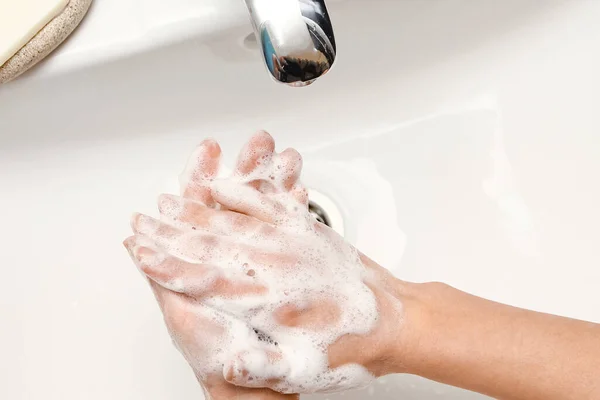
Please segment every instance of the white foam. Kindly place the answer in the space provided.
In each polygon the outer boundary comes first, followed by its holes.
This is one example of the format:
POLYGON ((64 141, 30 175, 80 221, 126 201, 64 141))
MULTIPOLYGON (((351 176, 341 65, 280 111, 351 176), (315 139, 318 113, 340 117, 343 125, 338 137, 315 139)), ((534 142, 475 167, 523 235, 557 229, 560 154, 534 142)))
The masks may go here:
MULTIPOLYGON (((334 232, 316 223, 304 205, 299 204, 284 188, 284 179, 294 173, 293 166, 278 155, 263 158, 253 173, 243 175, 239 174, 211 183, 215 194, 251 207, 253 213, 273 215, 278 231, 259 230, 240 234, 222 217, 215 218, 210 224, 219 224, 219 232, 228 234, 208 237, 205 233, 188 229, 183 233, 169 235, 159 243, 168 252, 191 262, 218 266, 228 279, 258 283, 268 287, 268 294, 235 298, 212 297, 202 300, 215 310, 211 318, 228 329, 229 335, 210 345, 218 356, 200 369, 206 373, 214 372, 219 364, 247 370, 255 382, 272 378, 281 380, 274 389, 288 393, 330 392, 365 386, 374 378, 363 366, 353 364, 334 369, 329 368, 328 348, 344 335, 365 335, 372 331, 378 320, 377 302, 372 292, 363 282, 370 277, 357 251, 334 232), (335 308, 340 315, 326 316, 320 327, 306 326, 286 327, 276 320, 275 315, 282 306, 293 306, 300 310, 310 306, 324 311, 326 304, 335 308), (259 193, 244 184, 258 181, 269 197, 261 198, 259 193), (259 336, 247 333, 255 328, 273 340, 258 340, 259 336), (266 352, 278 354, 277 361, 269 360, 266 352)), ((185 291, 186 282, 175 280, 169 283, 175 291, 185 291)))

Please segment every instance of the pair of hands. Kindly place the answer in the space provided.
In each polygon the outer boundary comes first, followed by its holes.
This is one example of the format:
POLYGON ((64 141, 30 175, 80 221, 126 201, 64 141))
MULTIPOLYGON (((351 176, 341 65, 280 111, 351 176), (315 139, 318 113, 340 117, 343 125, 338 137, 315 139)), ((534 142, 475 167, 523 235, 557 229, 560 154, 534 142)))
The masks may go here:
POLYGON ((175 343, 204 387, 213 398, 230 398, 233 393, 251 398, 283 398, 280 393, 307 393, 339 391, 366 385, 375 377, 391 372, 391 363, 398 358, 388 350, 396 347, 401 334, 398 330, 402 308, 393 278, 382 268, 361 254, 329 228, 315 221, 309 213, 307 191, 299 182, 303 160, 296 151, 290 149, 278 154, 272 137, 263 131, 252 137, 241 152, 234 173, 228 179, 216 179, 222 150, 213 140, 204 141, 193 154, 183 175, 181 196, 162 195, 159 200, 160 220, 137 213, 132 220, 133 235, 124 242, 136 264, 147 277, 163 313, 167 327, 175 343))

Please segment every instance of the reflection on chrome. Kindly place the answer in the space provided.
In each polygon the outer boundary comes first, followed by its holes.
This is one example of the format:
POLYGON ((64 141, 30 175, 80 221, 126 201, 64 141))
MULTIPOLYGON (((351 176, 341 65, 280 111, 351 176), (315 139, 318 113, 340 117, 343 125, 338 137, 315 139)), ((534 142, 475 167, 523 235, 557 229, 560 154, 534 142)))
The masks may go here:
POLYGON ((332 26, 324 0, 245 0, 248 7, 257 38, 268 70, 275 80, 293 86, 307 86, 328 72, 334 63, 336 55, 336 45, 332 26))

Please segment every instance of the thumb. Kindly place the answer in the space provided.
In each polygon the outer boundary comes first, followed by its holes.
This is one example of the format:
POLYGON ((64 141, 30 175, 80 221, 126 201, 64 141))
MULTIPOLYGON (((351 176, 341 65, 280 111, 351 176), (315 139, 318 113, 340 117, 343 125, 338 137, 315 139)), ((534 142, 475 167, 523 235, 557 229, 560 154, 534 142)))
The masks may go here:
POLYGON ((282 393, 290 393, 290 389, 285 386, 284 378, 289 376, 291 371, 290 364, 279 349, 267 349, 254 347, 239 353, 234 356, 224 365, 223 374, 225 379, 229 382, 237 386, 252 388, 269 388, 282 393))

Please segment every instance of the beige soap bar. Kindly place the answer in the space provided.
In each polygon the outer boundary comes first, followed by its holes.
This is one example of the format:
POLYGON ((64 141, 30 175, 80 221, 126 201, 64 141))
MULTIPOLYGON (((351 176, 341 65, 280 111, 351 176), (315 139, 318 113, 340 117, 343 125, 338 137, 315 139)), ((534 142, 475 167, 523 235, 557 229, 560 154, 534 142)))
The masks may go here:
POLYGON ((65 9, 70 0, 0 0, 0 67, 33 38, 41 29, 65 9))

